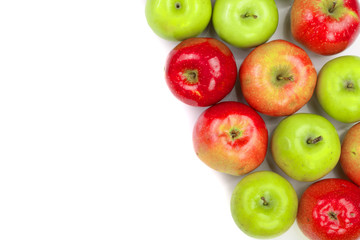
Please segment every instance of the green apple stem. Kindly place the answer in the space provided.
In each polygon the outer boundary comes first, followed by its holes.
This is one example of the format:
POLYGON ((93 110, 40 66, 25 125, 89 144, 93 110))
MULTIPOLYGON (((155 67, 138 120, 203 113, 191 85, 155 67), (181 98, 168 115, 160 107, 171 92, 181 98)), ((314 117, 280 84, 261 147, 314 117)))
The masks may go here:
POLYGON ((322 139, 323 141, 323 137, 322 136, 318 136, 320 137, 317 137, 313 139, 311 137, 307 139, 307 143, 310 144, 315 144, 321 141, 322 139))
POLYGON ((241 15, 242 18, 246 18, 253 17, 255 20, 258 16, 254 14, 244 13, 246 14, 241 15))
POLYGON ((333 1, 333 5, 332 6, 328 11, 331 13, 333 13, 335 9, 337 2, 335 1, 333 1))
POLYGON ((261 199, 263 201, 263 205, 266 206, 268 206, 269 203, 266 201, 265 197, 262 196, 261 199))
POLYGON ((182 8, 181 7, 181 4, 178 2, 175 3, 175 8, 178 9, 182 8))

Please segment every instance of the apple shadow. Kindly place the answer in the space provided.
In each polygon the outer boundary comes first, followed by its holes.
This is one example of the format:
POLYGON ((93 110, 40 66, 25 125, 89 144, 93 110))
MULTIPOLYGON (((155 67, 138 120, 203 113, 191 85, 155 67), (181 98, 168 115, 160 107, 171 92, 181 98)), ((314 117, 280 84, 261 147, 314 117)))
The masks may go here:
POLYGON ((226 184, 222 184, 225 186, 226 194, 227 199, 230 201, 232 193, 236 186, 246 175, 239 176, 235 176, 224 173, 218 172, 216 172, 216 173, 221 181, 225 183, 226 184))
MULTIPOLYGON (((294 44, 295 40, 293 38, 291 31, 291 6, 287 11, 284 20, 282 21, 283 25, 283 36, 291 42, 293 42, 294 44)), ((288 2, 287 0, 286 2, 288 2)))
POLYGON ((276 4, 278 8, 282 8, 292 6, 293 2, 293 0, 275 0, 276 4))
POLYGON ((351 181, 345 173, 342 168, 340 163, 339 161, 333 170, 332 170, 336 177, 339 178, 349 181, 351 181))

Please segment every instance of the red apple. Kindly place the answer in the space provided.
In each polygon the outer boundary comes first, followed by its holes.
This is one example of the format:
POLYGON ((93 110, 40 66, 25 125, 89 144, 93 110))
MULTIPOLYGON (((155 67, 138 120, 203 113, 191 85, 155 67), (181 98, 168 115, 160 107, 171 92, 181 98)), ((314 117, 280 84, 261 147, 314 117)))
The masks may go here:
POLYGON ((195 124, 193 132, 193 142, 195 151, 198 157, 206 164, 210 167, 218 171, 233 175, 243 175, 257 168, 263 161, 266 154, 268 142, 268 132, 265 123, 258 113, 248 106, 238 102, 221 102, 209 108, 202 113, 195 124))
POLYGON ((291 10, 291 31, 294 39, 305 46, 310 50, 321 55, 330 55, 338 53, 346 49, 356 38, 359 33, 359 20, 360 22, 359 6, 356 0, 295 0, 291 10))
POLYGON ((298 226, 309 239, 316 240, 343 240, 360 239, 360 189, 354 184, 348 181, 341 179, 325 179, 312 184, 305 191, 300 199, 297 218, 298 226))
POLYGON ((215 104, 226 96, 232 89, 236 81, 237 69, 234 57, 229 48, 223 43, 218 40, 211 38, 191 38, 181 42, 169 53, 165 69, 167 83, 171 91, 178 99, 187 104, 194 106, 209 106, 215 104))
POLYGON ((305 51, 299 47, 285 40, 275 40, 259 46, 252 51, 244 60, 240 68, 239 74, 242 92, 245 99, 251 107, 260 112, 272 116, 283 116, 290 115, 297 111, 309 101, 313 94, 315 88, 317 77, 316 71, 309 57, 305 51))
POLYGON ((342 168, 347 176, 355 183, 360 186, 360 123, 355 124, 357 125, 352 126, 346 134, 343 141, 341 150, 340 163, 342 168))

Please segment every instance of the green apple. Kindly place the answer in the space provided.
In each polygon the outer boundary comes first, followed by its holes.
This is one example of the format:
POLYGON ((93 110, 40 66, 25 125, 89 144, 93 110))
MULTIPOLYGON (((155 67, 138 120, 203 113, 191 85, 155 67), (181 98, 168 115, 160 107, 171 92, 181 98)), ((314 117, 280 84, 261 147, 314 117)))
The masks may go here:
POLYGON ((320 104, 327 114, 336 120, 347 123, 355 122, 360 120, 360 57, 354 56, 341 56, 327 62, 321 69, 318 77, 318 81, 316 89, 316 95, 320 104))
POLYGON ((296 219, 298 204, 297 194, 291 184, 283 177, 271 171, 259 171, 246 176, 238 183, 233 192, 231 199, 231 213, 234 220, 238 227, 246 234, 252 237, 259 238, 272 238, 280 235, 288 230, 292 225, 296 219))
POLYGON ((146 18, 149 25, 154 32, 159 36, 165 39, 176 41, 180 41, 192 37, 199 35, 207 26, 210 21, 212 12, 212 7, 211 0, 147 0, 145 10, 146 18))
POLYGON ((218 0, 215 2, 212 22, 216 32, 223 40, 236 47, 244 48, 255 47, 267 41, 274 33, 277 28, 278 22, 278 10, 274 0, 218 0))
POLYGON ((290 116, 282 120, 276 128, 273 133, 271 141, 271 150, 274 160, 281 169, 289 176, 299 181, 314 181, 324 176, 332 170, 336 165, 340 158, 341 146, 338 134, 334 126, 325 118, 319 115, 307 113, 299 113, 290 116))

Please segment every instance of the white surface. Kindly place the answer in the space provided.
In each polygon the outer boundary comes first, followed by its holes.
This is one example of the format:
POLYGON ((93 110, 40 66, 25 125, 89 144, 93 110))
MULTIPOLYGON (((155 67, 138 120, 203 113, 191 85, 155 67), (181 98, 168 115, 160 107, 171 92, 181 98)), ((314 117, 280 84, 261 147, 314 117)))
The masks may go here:
MULTIPOLYGON (((232 190, 242 177, 234 177, 216 172, 204 165, 195 155, 192 145, 192 128, 198 116, 206 108, 196 108, 185 105, 173 97, 165 83, 163 70, 167 54, 177 43, 164 40, 156 36, 147 25, 144 12, 145 1, 92 0, 34 1, 14 0, 2 1, 0 9, 0 240, 22 239, 50 240, 59 239, 159 239, 163 240, 192 239, 250 239, 237 228, 231 217, 229 203, 232 190)), ((282 38, 294 42, 289 31, 289 13, 291 0, 276 0, 280 16, 278 29, 272 39, 282 38)), ((349 54, 360 55, 359 38, 350 48, 338 55, 325 57, 308 52, 317 70, 327 61, 337 56, 349 54)), ((299 112, 310 112, 324 115, 336 126, 342 139, 346 130, 352 125, 339 123, 326 116, 314 98, 299 112)), ((286 177, 276 166, 269 153, 258 170, 272 170, 286 177)), ((277 239, 305 239, 295 223, 290 230, 277 239)), ((250 51, 232 48, 238 67, 250 51)), ((281 119, 264 116, 270 134, 281 119)), ((300 195, 310 183, 298 182, 287 177, 300 195)), ((224 100, 244 101, 238 92, 238 85, 224 100)), ((325 177, 345 177, 339 166, 325 177)), ((217 37, 212 29, 208 28, 202 36, 217 37)))

